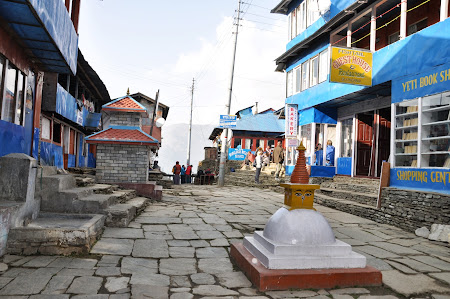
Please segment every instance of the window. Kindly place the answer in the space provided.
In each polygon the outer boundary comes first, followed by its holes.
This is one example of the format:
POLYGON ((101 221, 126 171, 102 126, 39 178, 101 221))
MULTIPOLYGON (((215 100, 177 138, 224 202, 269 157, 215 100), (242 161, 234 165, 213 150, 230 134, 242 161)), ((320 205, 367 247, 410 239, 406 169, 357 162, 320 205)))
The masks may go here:
POLYGON ((450 92, 445 92, 396 104, 395 111, 395 130, 396 134, 395 139, 395 166, 400 167, 404 166, 409 167, 441 167, 450 168, 450 92))
POLYGON ((239 138, 234 138, 234 143, 233 147, 235 148, 239 148, 237 147, 241 146, 241 139, 239 138))
POLYGON ((41 135, 42 139, 50 140, 51 138, 51 121, 48 119, 43 117, 41 123, 41 135))
POLYGON ((307 61, 302 64, 302 91, 307 89, 309 86, 309 61, 307 61))
POLYGON ((24 107, 24 83, 25 78, 24 75, 20 72, 18 72, 17 87, 17 96, 15 110, 16 110, 15 115, 15 119, 14 123, 18 125, 23 125, 24 107))
POLYGON ((322 51, 319 56, 319 83, 320 83, 327 80, 329 66, 328 61, 329 63, 328 54, 328 49, 323 51, 322 51))
POLYGON ((295 93, 297 93, 301 91, 301 66, 299 66, 294 70, 295 76, 295 93))
POLYGON ((68 154, 69 153, 69 149, 70 133, 70 127, 64 126, 63 131, 63 144, 64 154, 68 154))
POLYGON ((292 70, 287 73, 287 93, 286 91, 287 97, 288 97, 292 95, 293 89, 293 72, 292 70))
POLYGON ((25 81, 25 75, 17 69, 17 68, 4 58, 0 56, 0 101, 1 119, 8 122, 14 123, 18 125, 23 125, 24 121, 24 107, 25 95, 24 91, 25 81))
POLYGON ((297 9, 297 34, 299 34, 305 30, 306 28, 306 20, 307 22, 306 13, 306 1, 305 1, 301 3, 297 9))
POLYGON ((308 27, 310 26, 320 18, 320 14, 317 0, 304 0, 300 5, 289 14, 289 38, 292 39, 302 32, 308 27))
POLYGON ((417 32, 427 27, 427 18, 424 19, 418 22, 408 26, 407 30, 407 34, 408 36, 417 32))
POLYGON ((311 26, 314 22, 318 20, 320 16, 318 5, 318 1, 316 0, 306 0, 307 2, 307 13, 308 11, 307 18, 308 18, 307 22, 307 26, 311 26))
POLYGON ((294 9, 291 13, 291 39, 295 38, 297 35, 297 22, 296 9, 294 9))
POLYGON ((258 145, 258 147, 262 148, 264 150, 265 149, 264 144, 265 140, 259 140, 258 145))
POLYGON ((3 100, 2 120, 9 122, 13 122, 14 118, 15 107, 16 101, 16 85, 17 69, 12 65, 8 64, 5 74, 5 92, 3 100))
POLYGON ((388 44, 390 44, 394 43, 399 40, 400 40, 400 37, 399 32, 396 32, 396 33, 389 35, 388 40, 388 44))
POLYGON ((310 68, 311 66, 310 73, 310 85, 311 87, 317 85, 318 83, 319 64, 319 56, 316 56, 310 60, 310 68))
POLYGON ((341 123, 341 151, 340 156, 343 157, 351 157, 352 155, 352 139, 353 119, 351 118, 344 120, 341 123))
POLYGON ((61 143, 61 124, 56 122, 53 122, 53 139, 52 137, 53 142, 57 143, 61 143))
POLYGON ((275 144, 275 141, 273 140, 268 140, 268 147, 273 148, 274 148, 275 144))

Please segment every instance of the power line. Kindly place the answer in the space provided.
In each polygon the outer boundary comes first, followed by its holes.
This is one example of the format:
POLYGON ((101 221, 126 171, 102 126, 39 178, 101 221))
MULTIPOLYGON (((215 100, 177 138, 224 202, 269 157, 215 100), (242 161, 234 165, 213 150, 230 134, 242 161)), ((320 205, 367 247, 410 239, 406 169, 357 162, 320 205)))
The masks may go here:
POLYGON ((271 10, 271 8, 269 8, 258 5, 250 3, 242 2, 242 4, 247 4, 252 6, 257 7, 262 9, 271 10))
POLYGON ((246 21, 251 22, 263 24, 272 26, 284 28, 286 26, 276 25, 272 23, 268 23, 254 20, 245 19, 246 21))
POLYGON ((284 22, 286 23, 288 21, 281 19, 273 18, 258 14, 252 13, 247 12, 248 15, 253 15, 255 16, 264 18, 277 21, 284 22))

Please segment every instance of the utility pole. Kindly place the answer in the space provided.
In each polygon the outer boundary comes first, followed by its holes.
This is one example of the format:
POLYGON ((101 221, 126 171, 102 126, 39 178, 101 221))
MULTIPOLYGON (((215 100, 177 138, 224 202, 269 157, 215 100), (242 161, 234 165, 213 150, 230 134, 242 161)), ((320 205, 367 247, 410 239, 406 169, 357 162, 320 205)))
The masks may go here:
POLYGON ((190 165, 190 161, 191 143, 192 125, 193 106, 194 87, 195 83, 195 78, 193 78, 192 82, 191 93, 191 97, 190 114, 190 118, 189 131, 188 140, 187 159, 186 167, 190 165))
MULTIPOLYGON (((237 15, 236 28, 234 44, 234 49, 231 69, 231 73, 229 93, 229 98, 227 108, 227 114, 230 115, 230 110, 232 97, 232 93, 234 73, 235 62, 237 45, 237 41, 238 33, 240 18, 240 10, 241 0, 238 0, 238 6, 237 15)), ((222 142, 220 159, 219 172, 219 176, 218 187, 224 187, 225 171, 226 155, 228 147, 228 135, 229 129, 225 129, 224 139, 222 142)))

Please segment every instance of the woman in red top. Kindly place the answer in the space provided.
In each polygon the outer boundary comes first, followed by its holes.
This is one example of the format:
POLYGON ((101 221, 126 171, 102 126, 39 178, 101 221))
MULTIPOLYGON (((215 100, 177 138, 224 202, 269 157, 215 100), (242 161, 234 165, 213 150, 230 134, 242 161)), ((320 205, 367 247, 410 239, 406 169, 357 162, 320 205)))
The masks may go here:
POLYGON ((186 183, 191 183, 192 166, 193 165, 188 165, 185 173, 186 175, 186 183))

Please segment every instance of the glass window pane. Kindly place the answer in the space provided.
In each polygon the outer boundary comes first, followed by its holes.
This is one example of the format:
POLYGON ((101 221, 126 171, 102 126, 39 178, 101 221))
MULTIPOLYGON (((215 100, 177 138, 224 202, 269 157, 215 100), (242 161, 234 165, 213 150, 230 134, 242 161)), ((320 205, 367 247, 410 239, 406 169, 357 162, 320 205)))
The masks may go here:
POLYGON ((51 122, 50 120, 46 118, 42 118, 41 127, 42 130, 41 135, 42 139, 50 140, 50 139, 51 127, 50 129, 51 122))
POLYGON ((239 138, 234 138, 234 148, 240 148, 241 146, 241 139, 239 138))
POLYGON ((308 61, 307 61, 302 64, 302 91, 308 88, 309 86, 309 65, 308 61))
POLYGON ((18 73, 17 88, 17 92, 15 120, 15 124, 22 125, 23 121, 23 117, 24 93, 24 79, 25 79, 24 75, 20 72, 18 73))
POLYGON ((353 124, 353 120, 354 119, 351 118, 344 120, 340 123, 342 124, 341 129, 341 150, 340 157, 351 157, 352 153, 352 136, 353 124))
POLYGON ((315 57, 310 60, 311 66, 311 78, 310 85, 311 87, 316 85, 318 82, 318 56, 315 57))
POLYGON ((294 9, 291 13, 291 39, 295 38, 297 34, 296 30, 297 28, 297 23, 296 10, 294 9))
POLYGON ((17 71, 12 65, 8 65, 5 78, 6 82, 5 87, 5 97, 3 103, 3 112, 2 119, 9 122, 13 122, 14 119, 15 105, 16 81, 17 71))
POLYGON ((301 66, 300 66, 295 69, 295 92, 297 93, 301 91, 301 66))
POLYGON ((293 74, 293 72, 292 70, 287 73, 287 97, 288 97, 292 95, 293 87, 293 82, 292 78, 293 74))
POLYGON ((328 61, 329 63, 328 54, 328 49, 323 51, 320 54, 319 69, 320 67, 319 74, 319 83, 324 81, 328 79, 327 78, 329 70, 328 61))
POLYGON ((324 135, 324 125, 322 124, 316 124, 315 139, 315 144, 316 142, 315 149, 315 153, 314 157, 315 165, 319 165, 322 166, 324 165, 323 160, 323 155, 324 135))
POLYGON ((3 71, 5 63, 5 59, 1 56, 0 57, 0 113, 1 115, 2 105, 1 107, 2 101, 2 94, 3 96, 2 83, 1 85, 3 78, 3 71))
POLYGON ((312 163, 310 161, 310 157, 312 152, 311 139, 311 124, 309 124, 301 126, 300 131, 300 139, 303 144, 306 148, 305 155, 307 157, 307 161, 309 160, 308 164, 312 163))

